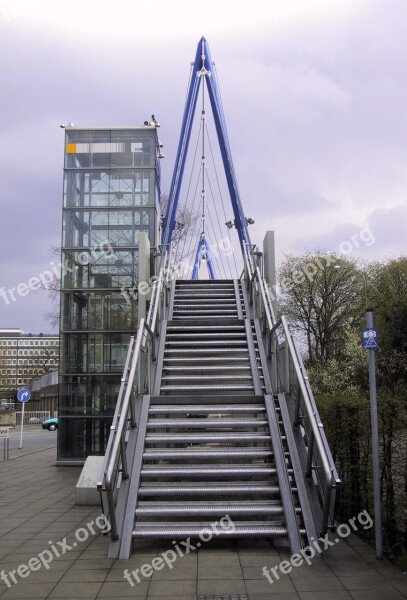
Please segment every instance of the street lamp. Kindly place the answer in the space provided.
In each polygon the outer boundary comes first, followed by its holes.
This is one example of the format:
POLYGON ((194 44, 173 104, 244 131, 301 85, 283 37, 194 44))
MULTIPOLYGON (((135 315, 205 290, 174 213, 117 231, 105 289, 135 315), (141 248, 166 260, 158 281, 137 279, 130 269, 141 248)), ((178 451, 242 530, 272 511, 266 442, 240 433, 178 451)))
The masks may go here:
MULTIPOLYGON (((357 271, 357 273, 363 276, 364 282, 365 297, 366 329, 362 329, 362 346, 368 352, 369 372, 370 405, 371 417, 372 447, 373 483, 374 492, 375 534, 376 558, 381 560, 383 557, 382 524, 380 477, 379 446, 378 421, 377 400, 376 369, 375 352, 378 348, 377 337, 377 332, 374 326, 372 309, 368 307, 367 278, 365 273, 357 271)), ((334 269, 340 269, 343 265, 335 265, 334 269)))

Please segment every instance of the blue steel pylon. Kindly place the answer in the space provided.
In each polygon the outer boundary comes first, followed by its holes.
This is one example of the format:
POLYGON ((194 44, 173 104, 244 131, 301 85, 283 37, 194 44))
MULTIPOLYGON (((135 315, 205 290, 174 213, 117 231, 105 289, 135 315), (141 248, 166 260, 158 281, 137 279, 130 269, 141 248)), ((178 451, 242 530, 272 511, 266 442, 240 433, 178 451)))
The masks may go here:
POLYGON ((209 246, 205 238, 205 234, 202 233, 199 240, 196 254, 194 266, 192 274, 192 280, 197 280, 199 268, 202 260, 206 260, 210 276, 210 279, 216 279, 216 274, 209 246))
POLYGON ((167 208, 163 223, 162 244, 167 247, 171 241, 176 222, 176 215, 193 122, 201 80, 204 76, 206 82, 216 129, 231 202, 234 214, 234 221, 243 253, 245 244, 249 244, 249 250, 252 250, 246 219, 244 215, 230 148, 225 119, 221 102, 219 88, 207 41, 203 36, 198 45, 191 79, 188 90, 187 99, 184 112, 179 143, 170 190, 167 208))

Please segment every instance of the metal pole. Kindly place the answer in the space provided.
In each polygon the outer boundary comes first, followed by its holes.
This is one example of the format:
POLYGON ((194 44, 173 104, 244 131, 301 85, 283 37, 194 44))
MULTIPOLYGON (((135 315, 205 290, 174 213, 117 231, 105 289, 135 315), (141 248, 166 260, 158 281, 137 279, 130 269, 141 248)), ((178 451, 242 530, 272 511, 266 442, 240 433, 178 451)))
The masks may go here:
MULTIPOLYGON (((376 558, 381 560, 383 557, 382 528, 381 500, 380 477, 379 450, 378 423, 377 405, 376 382, 375 349, 368 349, 369 367, 370 406, 371 410, 372 449, 373 475, 374 497, 375 530, 376 558)), ((367 328, 373 328, 373 315, 371 310, 366 310, 366 322, 367 328)))
POLYGON ((23 434, 24 416, 25 406, 25 402, 23 402, 22 405, 22 412, 21 421, 20 438, 20 442, 19 447, 21 450, 22 446, 23 434))

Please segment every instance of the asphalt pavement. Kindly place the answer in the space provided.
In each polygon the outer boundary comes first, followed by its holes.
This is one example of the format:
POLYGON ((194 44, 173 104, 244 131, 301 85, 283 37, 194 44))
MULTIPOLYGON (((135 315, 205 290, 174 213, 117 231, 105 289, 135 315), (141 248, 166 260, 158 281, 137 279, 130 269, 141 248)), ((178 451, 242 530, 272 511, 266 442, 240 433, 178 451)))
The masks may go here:
MULTIPOLYGON (((23 437, 22 444, 23 448, 28 447, 33 447, 37 446, 44 447, 50 447, 57 444, 57 431, 51 432, 38 427, 39 426, 28 426, 23 428, 23 437)), ((18 448, 20 441, 20 428, 18 427, 10 431, 10 438, 9 445, 10 449, 18 448)))

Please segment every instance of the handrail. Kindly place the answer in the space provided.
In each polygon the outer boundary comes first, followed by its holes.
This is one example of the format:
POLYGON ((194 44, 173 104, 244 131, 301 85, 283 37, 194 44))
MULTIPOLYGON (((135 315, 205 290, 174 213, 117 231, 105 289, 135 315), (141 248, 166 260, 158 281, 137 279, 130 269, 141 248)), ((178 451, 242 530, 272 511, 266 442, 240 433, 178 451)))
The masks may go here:
POLYGON ((159 316, 163 316, 167 302, 167 271, 169 259, 169 249, 167 248, 162 257, 158 276, 155 280, 152 289, 150 305, 147 318, 140 318, 136 339, 131 338, 125 365, 116 407, 102 468, 101 477, 97 484, 98 490, 106 494, 111 538, 113 542, 119 541, 119 528, 117 520, 115 501, 115 492, 117 479, 120 474, 122 480, 128 479, 130 475, 127 463, 126 448, 126 433, 130 421, 130 428, 134 429, 137 425, 135 420, 134 391, 138 397, 146 391, 149 392, 151 387, 150 377, 147 378, 147 389, 142 385, 140 376, 144 376, 150 372, 150 361, 156 361, 155 338, 159 336, 158 327, 159 316), (147 356, 146 373, 141 373, 141 358, 145 352, 149 352, 151 341, 151 356, 147 356))
MULTIPOLYGON (((294 426, 299 426, 301 418, 309 420, 309 430, 305 430, 308 438, 308 461, 305 476, 311 476, 312 467, 313 463, 323 471, 325 483, 321 482, 321 475, 317 472, 317 478, 322 498, 322 517, 321 534, 327 533, 329 520, 333 521, 332 498, 332 490, 340 484, 335 465, 331 455, 304 365, 285 317, 276 321, 269 293, 268 287, 261 274, 257 265, 253 271, 249 257, 250 248, 246 248, 245 259, 245 270, 249 292, 250 303, 253 307, 254 318, 264 319, 266 339, 269 343, 269 358, 271 358, 271 348, 274 340, 276 344, 275 348, 277 352, 282 349, 285 340, 288 350, 288 357, 294 369, 300 392, 296 400, 296 414, 294 426), (302 399, 303 414, 300 413, 302 399), (320 464, 316 465, 318 455, 320 464), (284 338, 280 335, 282 330, 284 338)), ((289 378, 289 362, 285 366, 289 378)), ((278 357, 274 356, 275 362, 278 357)), ((290 389, 285 390, 289 393, 290 389)))
POLYGON ((159 314, 159 308, 164 309, 162 305, 166 299, 164 292, 164 286, 167 282, 168 267, 170 258, 170 246, 165 251, 161 258, 159 272, 158 276, 155 280, 153 286, 151 297, 150 305, 146 321, 150 329, 156 334, 157 318, 159 314))
POLYGON ((112 541, 118 540, 118 532, 116 514, 113 494, 114 490, 113 481, 113 472, 117 464, 120 452, 122 461, 125 467, 122 471, 122 479, 128 479, 127 465, 121 444, 124 440, 125 430, 127 423, 130 400, 132 394, 135 375, 139 360, 140 351, 145 327, 145 322, 142 318, 139 324, 131 366, 127 384, 124 389, 124 396, 123 400, 119 395, 118 403, 120 407, 120 414, 117 428, 111 432, 111 436, 114 435, 110 454, 107 459, 105 469, 102 480, 102 490, 106 491, 109 510, 109 518, 111 529, 111 535, 112 541))

